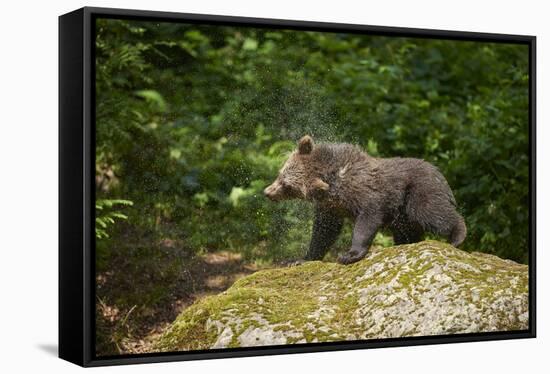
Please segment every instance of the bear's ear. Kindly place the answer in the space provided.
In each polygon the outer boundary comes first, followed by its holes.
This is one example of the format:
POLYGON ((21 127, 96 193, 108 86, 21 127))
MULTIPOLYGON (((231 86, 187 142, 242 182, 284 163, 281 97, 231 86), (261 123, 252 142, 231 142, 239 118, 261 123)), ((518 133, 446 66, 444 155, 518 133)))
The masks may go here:
POLYGON ((300 154, 310 154, 313 148, 314 144, 312 137, 308 135, 305 135, 299 140, 298 145, 298 149, 300 154))
POLYGON ((329 185, 321 179, 320 178, 317 178, 313 179, 311 186, 312 189, 317 190, 327 191, 329 189, 329 185))
POLYGON ((309 188, 307 197, 314 199, 322 199, 325 195, 326 197, 326 193, 329 189, 329 185, 321 179, 319 178, 314 178, 311 183, 310 187, 309 188))

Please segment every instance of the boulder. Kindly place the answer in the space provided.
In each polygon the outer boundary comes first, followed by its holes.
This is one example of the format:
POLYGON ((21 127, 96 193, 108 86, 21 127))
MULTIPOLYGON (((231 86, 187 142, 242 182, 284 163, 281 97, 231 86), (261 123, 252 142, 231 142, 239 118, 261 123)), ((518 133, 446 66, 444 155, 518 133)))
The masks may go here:
POLYGON ((345 266, 335 263, 315 261, 300 266, 259 271, 238 281, 224 293, 202 299, 181 313, 156 342, 156 349, 163 351, 175 351, 235 347, 244 347, 319 342, 499 331, 523 330, 528 328, 528 266, 487 254, 466 252, 437 241, 426 241, 418 243, 384 248, 372 248, 366 258, 354 264, 345 266))

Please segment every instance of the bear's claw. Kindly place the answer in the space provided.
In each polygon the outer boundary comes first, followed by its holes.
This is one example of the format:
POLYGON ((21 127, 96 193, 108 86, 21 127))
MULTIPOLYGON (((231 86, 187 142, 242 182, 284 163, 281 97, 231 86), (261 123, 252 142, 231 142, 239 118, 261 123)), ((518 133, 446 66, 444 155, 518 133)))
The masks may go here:
POLYGON ((338 258, 338 262, 341 264, 345 265, 354 263, 360 260, 365 257, 367 251, 362 251, 350 250, 350 251, 339 255, 338 258))

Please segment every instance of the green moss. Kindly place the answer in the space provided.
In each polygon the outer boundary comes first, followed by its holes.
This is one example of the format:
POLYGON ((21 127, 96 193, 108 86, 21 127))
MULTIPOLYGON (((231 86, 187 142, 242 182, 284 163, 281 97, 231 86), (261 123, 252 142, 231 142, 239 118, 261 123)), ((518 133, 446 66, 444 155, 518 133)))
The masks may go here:
POLYGON ((156 347, 159 351, 182 350, 190 350, 205 349, 209 347, 209 342, 215 338, 212 333, 206 330, 206 322, 210 315, 210 308, 204 308, 202 304, 196 304, 187 310, 185 316, 180 315, 169 329, 164 333, 163 338, 157 342, 156 347))
POLYGON ((157 342, 159 350, 187 350, 211 348, 226 329, 231 333, 220 346, 235 347, 241 346, 243 337, 255 328, 272 333, 278 343, 317 342, 359 338, 466 332, 471 332, 469 325, 478 326, 479 331, 499 329, 519 329, 526 323, 518 317, 527 309, 526 298, 528 288, 527 267, 492 256, 464 252, 446 244, 435 241, 427 241, 419 243, 385 248, 372 248, 368 256, 360 262, 348 266, 317 261, 294 267, 260 271, 237 281, 232 287, 222 294, 205 298, 183 312, 157 342), (513 295, 521 297, 521 303, 512 310, 501 308, 512 304, 513 295), (469 313, 480 314, 468 323, 469 313), (510 321, 510 312, 516 316, 510 321))

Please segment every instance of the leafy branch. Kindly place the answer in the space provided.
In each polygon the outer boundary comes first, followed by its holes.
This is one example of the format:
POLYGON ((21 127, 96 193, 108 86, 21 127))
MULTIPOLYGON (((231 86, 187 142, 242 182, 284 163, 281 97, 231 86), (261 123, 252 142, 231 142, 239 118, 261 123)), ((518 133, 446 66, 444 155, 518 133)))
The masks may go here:
POLYGON ((97 239, 103 239, 109 237, 108 231, 109 227, 115 224, 116 220, 126 220, 128 216, 115 209, 116 207, 133 206, 133 202, 128 200, 118 199, 100 199, 96 201, 95 209, 96 207, 96 219, 95 234, 97 239))

